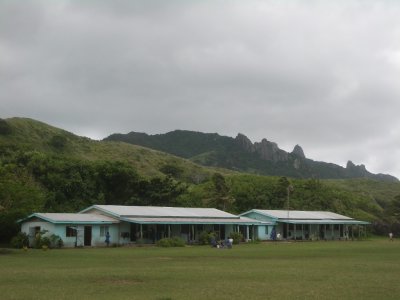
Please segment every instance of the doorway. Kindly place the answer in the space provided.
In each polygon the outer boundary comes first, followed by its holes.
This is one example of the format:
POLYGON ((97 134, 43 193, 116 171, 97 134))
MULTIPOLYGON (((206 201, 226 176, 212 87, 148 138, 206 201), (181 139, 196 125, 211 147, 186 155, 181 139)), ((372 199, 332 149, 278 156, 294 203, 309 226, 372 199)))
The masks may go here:
POLYGON ((92 226, 84 226, 84 246, 91 246, 92 236, 92 226))

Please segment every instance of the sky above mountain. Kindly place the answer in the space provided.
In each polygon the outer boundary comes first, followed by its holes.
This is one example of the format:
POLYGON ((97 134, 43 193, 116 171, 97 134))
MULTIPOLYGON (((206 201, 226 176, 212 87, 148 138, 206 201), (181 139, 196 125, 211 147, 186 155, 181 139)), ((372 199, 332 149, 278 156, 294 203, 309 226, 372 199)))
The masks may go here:
POLYGON ((309 158, 345 165, 347 160, 366 165, 370 172, 390 173, 400 178, 399 144, 400 126, 400 1, 340 1, 253 1, 136 1, 132 0, 62 1, 23 1, 1 0, 0 8, 0 118, 17 116, 33 118, 84 136, 100 139, 114 132, 142 131, 152 134, 182 129, 217 133, 234 137, 240 131, 254 142, 266 138, 288 151, 299 143, 309 158))

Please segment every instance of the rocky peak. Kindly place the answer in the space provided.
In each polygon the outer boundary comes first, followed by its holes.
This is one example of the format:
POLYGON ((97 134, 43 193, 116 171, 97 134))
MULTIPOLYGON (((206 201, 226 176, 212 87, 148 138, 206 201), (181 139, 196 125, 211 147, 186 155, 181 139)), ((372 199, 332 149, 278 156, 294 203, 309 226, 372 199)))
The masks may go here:
POLYGON ((362 165, 355 165, 352 161, 348 161, 346 167, 347 173, 348 171, 351 176, 365 177, 371 174, 366 170, 366 169, 365 165, 361 164, 362 165))
POLYGON ((349 160, 346 165, 346 169, 350 169, 356 167, 354 163, 353 162, 349 160))
POLYGON ((270 160, 275 162, 280 161, 287 161, 288 159, 288 153, 283 150, 280 149, 277 144, 273 142, 269 142, 268 140, 264 139, 259 143, 254 143, 254 147, 256 152, 259 154, 262 159, 266 160, 270 160))
POLYGON ((239 133, 238 134, 235 139, 236 143, 243 149, 248 152, 254 152, 254 146, 253 144, 248 137, 243 134, 239 133))
POLYGON ((302 146, 296 145, 291 153, 295 155, 300 158, 304 159, 306 158, 302 148, 300 147, 302 146))
POLYGON ((367 171, 365 166, 364 164, 358 165, 356 165, 351 161, 350 160, 347 162, 346 169, 353 170, 365 171, 365 172, 367 171))

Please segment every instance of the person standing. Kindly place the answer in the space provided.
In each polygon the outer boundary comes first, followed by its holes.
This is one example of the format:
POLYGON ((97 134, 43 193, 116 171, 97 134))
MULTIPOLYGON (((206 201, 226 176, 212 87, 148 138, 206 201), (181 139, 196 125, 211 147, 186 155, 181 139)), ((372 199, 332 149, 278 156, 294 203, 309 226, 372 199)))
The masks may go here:
POLYGON ((393 234, 391 231, 389 234, 389 241, 393 241, 393 234))
POLYGON ((110 242, 110 235, 108 231, 106 234, 105 244, 106 242, 107 248, 109 246, 110 242))

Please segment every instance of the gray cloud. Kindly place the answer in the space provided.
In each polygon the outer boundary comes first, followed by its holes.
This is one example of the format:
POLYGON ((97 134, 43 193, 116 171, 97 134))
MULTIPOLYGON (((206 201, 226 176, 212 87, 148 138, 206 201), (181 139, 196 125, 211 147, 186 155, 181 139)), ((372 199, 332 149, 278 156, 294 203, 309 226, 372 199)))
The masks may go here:
POLYGON ((400 4, 393 1, 197 1, 27 1, 21 2, 5 0, 0 3, 0 117, 26 116, 38 119, 82 135, 100 138, 114 132, 142 131, 150 133, 159 133, 180 128, 218 133, 233 136, 240 131, 255 141, 265 137, 290 152, 295 144, 301 144, 309 158, 343 164, 350 159, 374 172, 390 173, 400 177, 400 166, 395 160, 398 151, 400 120, 397 116, 400 106, 400 87, 397 83, 400 73, 400 23, 398 19, 400 4))

